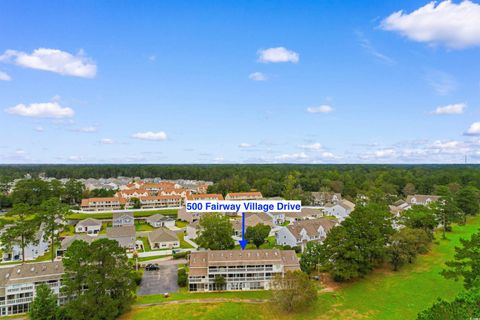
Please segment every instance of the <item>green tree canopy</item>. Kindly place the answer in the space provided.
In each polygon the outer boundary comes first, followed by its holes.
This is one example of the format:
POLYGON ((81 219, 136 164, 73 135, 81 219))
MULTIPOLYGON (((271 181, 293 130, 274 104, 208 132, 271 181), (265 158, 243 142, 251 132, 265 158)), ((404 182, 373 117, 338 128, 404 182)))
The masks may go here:
POLYGON ((287 312, 293 312, 303 310, 317 300, 317 289, 314 282, 310 281, 308 275, 300 271, 287 271, 284 276, 278 275, 273 279, 272 284, 273 302, 280 308, 287 312))
POLYGON ((36 294, 34 299, 29 308, 29 318, 32 320, 56 320, 59 308, 57 302, 58 298, 49 287, 47 284, 43 283, 36 286, 36 294))
POLYGON ((258 248, 264 243, 270 232, 271 228, 270 226, 262 224, 258 224, 256 225, 247 227, 245 234, 245 238, 250 242, 252 243, 258 248))
POLYGON ((228 218, 224 215, 220 213, 205 213, 201 218, 199 223, 200 229, 200 233, 196 240, 199 246, 207 249, 216 250, 223 250, 230 249, 234 248, 235 244, 232 238, 233 232, 233 228, 231 223, 228 218))

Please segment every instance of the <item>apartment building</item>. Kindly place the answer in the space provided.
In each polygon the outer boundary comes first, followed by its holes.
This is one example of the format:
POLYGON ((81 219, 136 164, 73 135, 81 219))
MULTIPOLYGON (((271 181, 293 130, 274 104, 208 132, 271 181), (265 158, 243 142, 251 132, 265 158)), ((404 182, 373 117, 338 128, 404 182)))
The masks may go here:
MULTIPOLYGON (((4 268, 0 268, 0 316, 14 315, 28 312, 31 303, 35 297, 36 292, 36 288, 39 284, 46 283, 52 290, 55 294, 59 295, 61 283, 61 279, 64 271, 62 262, 42 262, 38 263, 25 264, 4 268)), ((60 294, 59 304, 63 302, 60 294)))
POLYGON ((262 193, 260 192, 240 192, 236 193, 229 193, 225 196, 225 200, 259 200, 263 199, 262 193))
POLYGON ((199 200, 216 200, 220 201, 224 200, 222 194, 191 194, 186 196, 186 200, 190 201, 199 200))
POLYGON ((106 211, 119 210, 124 208, 127 202, 126 198, 116 197, 105 197, 101 198, 94 198, 82 199, 81 206, 82 211, 106 211))
POLYGON ((115 197, 122 198, 129 200, 133 198, 137 198, 149 196, 151 194, 145 189, 132 189, 130 190, 123 190, 116 192, 115 197))
POLYGON ((181 206, 183 201, 181 196, 173 195, 161 195, 157 196, 144 196, 139 198, 140 202, 142 208, 156 208, 175 207, 179 207, 181 206))
POLYGON ((288 271, 300 270, 299 260, 293 250, 264 249, 266 250, 223 250, 192 252, 190 256, 189 265, 189 274, 188 278, 190 291, 212 291, 225 290, 229 291, 242 290, 269 290, 272 279, 277 275, 283 275, 288 271), (224 284, 217 284, 220 282, 224 284))
POLYGON ((307 243, 311 241, 323 242, 323 240, 327 237, 327 233, 338 223, 336 220, 322 218, 317 219, 311 219, 296 221, 289 225, 280 229, 276 234, 276 241, 277 245, 287 245, 293 247, 297 246, 301 247, 302 251, 305 249, 307 243))

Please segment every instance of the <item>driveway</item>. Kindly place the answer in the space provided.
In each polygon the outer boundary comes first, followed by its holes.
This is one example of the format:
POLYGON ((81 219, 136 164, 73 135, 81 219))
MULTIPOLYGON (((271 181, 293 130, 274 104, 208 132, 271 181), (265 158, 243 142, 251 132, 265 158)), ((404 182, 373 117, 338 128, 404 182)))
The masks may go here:
POLYGON ((160 265, 160 269, 156 271, 149 271, 145 270, 143 275, 142 282, 137 292, 138 295, 162 294, 165 293, 177 292, 179 288, 177 284, 177 273, 178 267, 175 263, 175 265, 160 265))

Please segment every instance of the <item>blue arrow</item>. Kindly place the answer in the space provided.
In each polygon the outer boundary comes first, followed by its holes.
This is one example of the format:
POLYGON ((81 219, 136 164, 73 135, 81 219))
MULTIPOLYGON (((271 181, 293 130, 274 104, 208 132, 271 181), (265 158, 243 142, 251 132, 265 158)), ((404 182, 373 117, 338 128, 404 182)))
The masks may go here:
POLYGON ((248 240, 245 240, 245 213, 242 213, 242 240, 239 240, 239 244, 240 244, 242 250, 244 250, 248 242, 248 240))

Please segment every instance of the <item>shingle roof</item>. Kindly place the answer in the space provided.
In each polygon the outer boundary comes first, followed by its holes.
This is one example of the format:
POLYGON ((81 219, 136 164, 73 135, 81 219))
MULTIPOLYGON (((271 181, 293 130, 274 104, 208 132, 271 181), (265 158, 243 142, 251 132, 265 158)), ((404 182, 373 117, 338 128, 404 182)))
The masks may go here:
POLYGON ((146 218, 146 221, 150 223, 152 223, 164 221, 173 221, 174 219, 170 217, 162 215, 163 214, 157 214, 150 216, 146 218))
POLYGON ((109 238, 130 237, 135 237, 136 235, 136 231, 135 226, 121 226, 117 227, 108 227, 106 231, 107 237, 109 238))
POLYGON ((305 230, 308 236, 310 237, 318 235, 318 230, 321 225, 326 233, 331 229, 337 224, 336 220, 327 219, 323 218, 318 219, 306 220, 297 221, 287 226, 288 230, 297 238, 299 237, 302 230, 305 230))
POLYGON ((158 228, 148 234, 148 238, 151 243, 162 242, 170 242, 177 241, 179 240, 176 234, 176 233, 173 232, 165 228, 158 228))
POLYGON ((263 249, 259 250, 218 250, 198 252, 192 252, 190 258, 190 270, 197 268, 205 268, 209 266, 236 265, 252 265, 268 263, 274 263, 287 265, 291 267, 299 268, 299 262, 294 250, 263 249))
POLYGON ((100 220, 92 218, 88 218, 83 220, 82 220, 78 222, 76 226, 101 226, 102 224, 102 222, 100 220))
POLYGON ((132 218, 134 218, 134 214, 131 212, 125 212, 123 213, 113 213, 112 217, 113 219, 113 220, 124 217, 125 216, 132 218))

